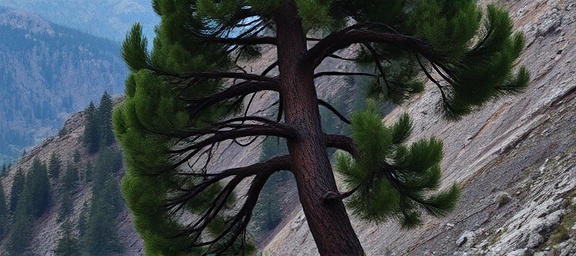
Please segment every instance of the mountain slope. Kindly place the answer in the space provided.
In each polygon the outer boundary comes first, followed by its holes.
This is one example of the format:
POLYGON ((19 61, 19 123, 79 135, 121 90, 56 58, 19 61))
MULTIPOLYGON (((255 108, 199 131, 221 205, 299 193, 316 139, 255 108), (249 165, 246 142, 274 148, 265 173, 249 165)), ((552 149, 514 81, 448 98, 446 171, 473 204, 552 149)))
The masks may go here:
MULTIPOLYGON (((518 29, 527 35, 527 47, 520 62, 528 67, 532 75, 532 80, 528 90, 523 94, 504 98, 489 104, 481 111, 470 115, 457 122, 446 122, 437 112, 438 91, 429 90, 409 104, 398 109, 386 118, 387 122, 395 120, 396 116, 406 110, 414 119, 414 139, 435 136, 444 141, 444 159, 442 165, 445 187, 456 181, 463 186, 461 199, 454 212, 442 219, 428 219, 422 227, 411 230, 403 230, 392 222, 378 226, 355 220, 354 225, 368 255, 531 255, 537 251, 541 255, 576 255, 576 137, 576 77, 574 71, 576 67, 576 33, 573 28, 576 23, 576 1, 560 0, 522 1, 490 1, 503 4, 509 9, 518 29)), ((302 210, 298 208, 292 213, 292 217, 266 247, 264 255, 316 255, 317 251, 307 226, 302 210)), ((489 1, 478 1, 483 4, 489 1)))
POLYGON ((12 160, 21 153, 23 149, 39 142, 48 136, 54 134, 70 114, 86 107, 90 101, 97 101, 105 90, 113 95, 123 93, 123 84, 127 71, 121 58, 118 44, 51 23, 33 14, 0 7, 0 89, 0 140, 0 164, 12 160))
MULTIPOLYGON (((61 165, 60 175, 50 175, 50 188, 51 205, 47 211, 35 220, 31 219, 33 223, 27 249, 21 248, 29 255, 53 255, 65 233, 65 223, 70 223, 72 227, 71 233, 74 238, 80 238, 83 233, 89 232, 90 228, 80 229, 84 204, 88 205, 88 214, 93 211, 92 205, 98 203, 97 208, 104 208, 103 201, 91 200, 96 196, 94 188, 98 179, 97 168, 105 151, 101 151, 94 154, 89 153, 83 142, 83 137, 88 115, 83 111, 72 115, 66 122, 59 136, 51 137, 32 149, 7 171, 0 175, 0 181, 4 187, 7 203, 11 200, 11 191, 15 176, 18 171, 22 171, 27 175, 35 160, 48 166, 51 160, 51 156, 55 155, 60 159, 61 165), (64 203, 63 193, 66 189, 67 174, 70 170, 75 173, 76 178, 70 191, 71 197, 71 209, 64 217, 60 217, 64 203)), ((122 203, 112 223, 95 223, 91 225, 103 226, 109 224, 116 229, 118 239, 114 241, 119 244, 121 249, 120 253, 107 252, 99 255, 142 255, 142 241, 134 229, 127 209, 122 203)), ((111 170, 111 175, 105 183, 110 183, 113 187, 118 188, 122 171, 111 170)), ((0 242, 0 255, 6 255, 11 233, 8 233, 0 242)), ((99 241, 91 241, 90 243, 84 242, 79 249, 87 249, 90 245, 94 246, 99 241)), ((108 148, 106 152, 119 152, 119 146, 115 144, 108 148)), ((106 201, 114 197, 120 197, 120 192, 116 189, 117 193, 107 196, 106 201)), ((12 227, 16 216, 12 216, 7 227, 12 227)), ((9 232, 14 232, 13 228, 9 232)))
POLYGON ((134 23, 139 22, 143 24, 145 35, 152 35, 154 27, 159 21, 151 6, 151 1, 147 0, 62 0, 58 1, 42 0, 0 0, 0 6, 5 6, 25 10, 37 14, 42 17, 55 23, 76 29, 94 35, 116 41, 121 41, 134 23))

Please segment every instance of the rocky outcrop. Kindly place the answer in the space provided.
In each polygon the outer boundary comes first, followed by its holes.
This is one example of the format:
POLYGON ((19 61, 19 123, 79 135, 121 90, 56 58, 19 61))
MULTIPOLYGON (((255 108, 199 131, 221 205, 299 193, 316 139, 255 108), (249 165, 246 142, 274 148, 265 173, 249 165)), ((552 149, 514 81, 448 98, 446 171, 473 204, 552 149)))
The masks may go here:
MULTIPOLYGON (((576 104, 576 64, 574 60, 576 53, 576 1, 560 0, 543 0, 535 1, 521 0, 517 1, 497 1, 509 9, 518 29, 526 33, 527 45, 520 64, 526 65, 532 74, 532 80, 529 89, 523 94, 503 98, 487 105, 482 110, 455 122, 444 121, 437 112, 438 92, 430 88, 418 98, 396 110, 386 118, 386 122, 392 122, 400 112, 408 112, 414 119, 414 138, 434 136, 444 140, 444 159, 442 164, 445 187, 457 181, 462 187, 462 196, 454 212, 444 218, 426 220, 424 226, 411 230, 404 230, 392 222, 378 226, 354 220, 353 224, 368 255, 576 255, 574 226, 576 179, 576 118, 574 111, 576 104)), ((317 251, 313 239, 309 233, 302 210, 298 208, 293 212, 293 217, 263 250, 263 255, 316 255, 317 251)), ((483 4, 489 1, 478 1, 483 4)))

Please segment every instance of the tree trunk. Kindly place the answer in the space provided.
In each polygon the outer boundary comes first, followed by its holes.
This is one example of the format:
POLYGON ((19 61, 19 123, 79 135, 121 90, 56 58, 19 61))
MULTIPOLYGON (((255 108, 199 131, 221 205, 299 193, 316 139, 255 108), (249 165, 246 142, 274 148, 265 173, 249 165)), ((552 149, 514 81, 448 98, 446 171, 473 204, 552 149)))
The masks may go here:
POLYGON ((301 21, 298 15, 294 1, 286 1, 274 16, 276 24, 278 45, 278 59, 281 83, 280 88, 286 123, 296 129, 299 133, 296 139, 290 139, 287 143, 292 162, 291 169, 295 176, 298 188, 299 196, 309 227, 321 255, 364 255, 363 250, 351 224, 342 200, 325 200, 325 195, 331 192, 338 193, 330 162, 326 151, 317 102, 317 95, 313 77, 314 67, 309 63, 301 63, 302 56, 307 50, 307 44, 301 21))

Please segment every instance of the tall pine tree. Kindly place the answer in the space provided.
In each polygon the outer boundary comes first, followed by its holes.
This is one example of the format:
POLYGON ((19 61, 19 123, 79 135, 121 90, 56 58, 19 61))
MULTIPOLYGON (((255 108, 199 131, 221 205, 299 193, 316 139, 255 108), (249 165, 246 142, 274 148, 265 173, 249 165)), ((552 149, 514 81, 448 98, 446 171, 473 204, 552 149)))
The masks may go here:
POLYGON ((433 138, 405 144, 411 132, 411 121, 406 115, 389 127, 381 124, 376 105, 388 101, 399 103, 424 89, 424 76, 438 92, 440 105, 446 118, 455 119, 477 109, 498 96, 520 92, 527 86, 529 75, 524 67, 513 73, 515 64, 524 46, 524 36, 512 32, 512 23, 506 11, 490 4, 483 13, 474 0, 389 0, 385 1, 287 0, 222 0, 153 0, 153 8, 162 19, 150 53, 139 24, 135 25, 123 45, 123 56, 131 71, 126 83, 126 100, 114 114, 115 132, 125 151, 128 165, 123 181, 123 193, 134 217, 136 227, 144 239, 147 252, 154 254, 192 253, 194 248, 219 253, 237 253, 260 192, 273 173, 286 169, 293 173, 307 222, 321 255, 362 255, 363 249, 350 222, 343 199, 350 198, 348 206, 362 218, 378 223, 390 218, 399 219, 406 228, 419 224, 423 213, 441 217, 454 207, 459 191, 456 185, 438 193, 442 143, 433 138), (341 77, 359 76, 369 78, 371 83, 347 85, 364 88, 369 98, 367 110, 353 114, 350 121, 325 100, 318 98, 315 79, 326 76, 341 77), (287 146, 287 152, 248 166, 234 166, 224 170, 213 170, 210 163, 225 145, 232 143, 241 146, 267 136, 275 137, 287 146), (253 97, 260 92, 278 93, 277 114, 273 119, 251 110, 253 97), (352 128, 352 136, 325 132, 321 126, 320 107, 327 109, 352 128), (249 66, 241 66, 237 60, 258 60, 263 49, 274 49, 275 58, 264 71, 257 73, 249 66), (329 58, 344 63, 361 63, 362 72, 348 72, 340 70, 317 71, 317 67, 329 58), (334 169, 344 174, 348 190, 339 192, 333 173, 334 169), (336 168, 332 168, 328 155, 329 149, 340 149, 348 153, 339 156, 336 168), (244 196, 234 196, 238 184, 249 184, 244 196), (353 56, 341 56, 342 50, 354 51, 353 56))
POLYGON ((112 115, 113 103, 110 95, 106 91, 101 98, 98 110, 100 125, 100 144, 104 147, 112 145, 115 141, 115 139, 112 128, 112 115))
POLYGON ((7 222, 9 214, 8 208, 6 204, 6 199, 4 189, 2 184, 0 181, 0 221, 1 219, 0 223, 0 241, 2 241, 7 231, 8 225, 7 227, 7 222))
POLYGON ((14 177, 10 194, 9 209, 11 213, 15 212, 17 205, 19 199, 24 188, 25 179, 25 175, 21 169, 18 169, 14 177))
POLYGON ((85 146, 91 154, 95 153, 99 150, 101 143, 100 117, 98 111, 92 101, 89 106, 85 111, 86 115, 86 120, 85 129, 83 135, 83 142, 85 146))
POLYGON ((50 177, 57 178, 59 177, 62 167, 62 163, 59 157, 59 155, 58 157, 54 151, 51 155, 48 166, 48 174, 50 177))

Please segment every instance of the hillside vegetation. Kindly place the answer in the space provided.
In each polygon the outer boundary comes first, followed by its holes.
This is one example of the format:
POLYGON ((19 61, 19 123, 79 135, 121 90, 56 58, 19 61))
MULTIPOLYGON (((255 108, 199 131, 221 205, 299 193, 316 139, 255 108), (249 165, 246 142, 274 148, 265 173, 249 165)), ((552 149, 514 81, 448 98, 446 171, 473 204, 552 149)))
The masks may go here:
POLYGON ((127 72, 119 53, 119 44, 51 23, 32 14, 0 7, 0 89, 0 140, 0 165, 15 160, 24 149, 40 142, 47 137, 55 134, 69 115, 86 107, 90 101, 96 101, 105 90, 113 95, 122 93, 124 78, 127 72))

